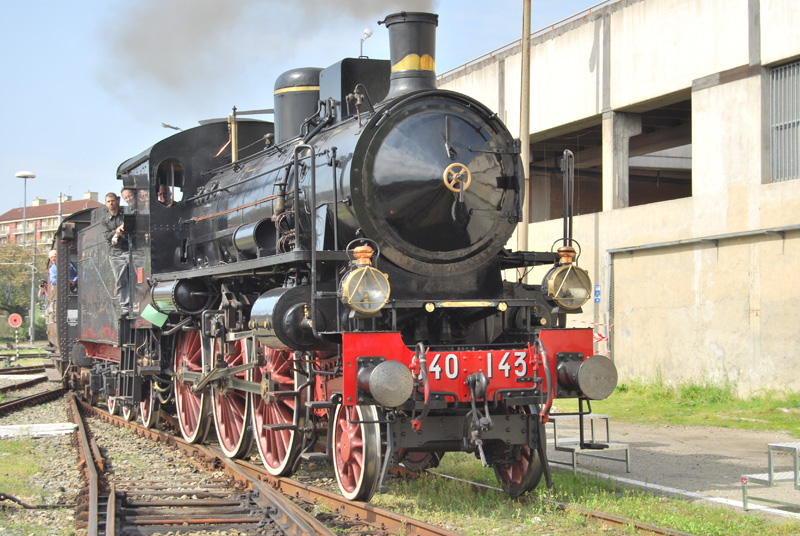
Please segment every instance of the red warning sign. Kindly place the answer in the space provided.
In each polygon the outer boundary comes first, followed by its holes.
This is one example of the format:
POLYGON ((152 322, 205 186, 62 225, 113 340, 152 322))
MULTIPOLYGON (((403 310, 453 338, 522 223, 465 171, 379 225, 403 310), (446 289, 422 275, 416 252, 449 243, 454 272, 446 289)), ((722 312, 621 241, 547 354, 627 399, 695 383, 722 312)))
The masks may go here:
POLYGON ((22 323, 22 317, 18 314, 14 313, 9 316, 8 321, 9 325, 13 328, 18 328, 22 323))

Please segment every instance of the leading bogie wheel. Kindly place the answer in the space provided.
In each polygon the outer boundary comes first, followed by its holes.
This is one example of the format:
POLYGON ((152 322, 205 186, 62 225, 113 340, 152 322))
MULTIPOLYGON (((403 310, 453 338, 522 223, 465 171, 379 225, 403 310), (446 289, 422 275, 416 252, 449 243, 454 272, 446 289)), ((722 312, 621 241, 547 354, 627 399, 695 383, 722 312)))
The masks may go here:
MULTIPOLYGON (((298 430, 305 425, 304 405, 306 397, 305 389, 297 396, 275 396, 280 392, 294 392, 297 386, 304 382, 305 378, 298 365, 292 361, 290 350, 265 349, 266 366, 252 369, 251 381, 261 384, 261 394, 251 393, 252 421, 256 444, 262 461, 267 471, 274 476, 287 476, 293 471, 302 443, 302 433, 298 430)), ((257 351, 264 351, 258 344, 257 351)))
MULTIPOLYGON (((212 406, 215 426, 219 444, 224 454, 230 458, 241 458, 249 453, 252 445, 252 435, 250 427, 250 402, 247 392, 230 388, 225 385, 226 379, 238 378, 246 381, 247 372, 243 371, 233 376, 226 377, 212 388, 212 406)), ((229 355, 224 349, 227 345, 220 346, 218 339, 214 344, 214 353, 222 351, 227 367, 237 367, 245 364, 247 360, 247 345, 245 339, 238 339, 233 346, 233 352, 229 355)))
POLYGON ((150 429, 156 427, 160 418, 160 404, 154 386, 154 382, 148 382, 143 385, 144 392, 143 399, 139 406, 139 415, 142 425, 146 428, 150 429))
POLYGON ((398 455, 402 465, 412 472, 420 472, 430 468, 434 468, 438 467, 441 460, 445 453, 444 451, 428 452, 422 452, 416 451, 412 452, 408 452, 403 449, 401 449, 398 455))
POLYGON ((106 396, 106 403, 109 415, 118 415, 120 411, 120 405, 115 397, 111 396, 106 396))
MULTIPOLYGON (((505 492, 512 497, 517 497, 535 488, 538 484, 543 473, 543 466, 537 450, 529 445, 514 445, 506 453, 511 463, 494 463, 493 467, 497 480, 505 492)), ((525 407, 514 411, 530 412, 529 408, 525 407)))
POLYGON ((198 394, 191 391, 193 383, 188 381, 179 381, 177 375, 182 368, 192 372, 203 372, 202 353, 200 331, 179 331, 176 340, 173 366, 173 370, 176 374, 174 388, 176 410, 181 434, 187 442, 195 444, 202 443, 205 439, 210 425, 208 401, 205 391, 198 394))
POLYGON ((336 408, 333 420, 333 460, 334 470, 340 491, 346 499, 368 501, 374 493, 380 478, 381 446, 380 426, 378 422, 378 412, 375 406, 356 406, 348 407, 340 404, 336 408))
POLYGON ((121 409, 121 413, 124 420, 130 422, 136 419, 136 412, 134 408, 128 405, 123 405, 121 409))

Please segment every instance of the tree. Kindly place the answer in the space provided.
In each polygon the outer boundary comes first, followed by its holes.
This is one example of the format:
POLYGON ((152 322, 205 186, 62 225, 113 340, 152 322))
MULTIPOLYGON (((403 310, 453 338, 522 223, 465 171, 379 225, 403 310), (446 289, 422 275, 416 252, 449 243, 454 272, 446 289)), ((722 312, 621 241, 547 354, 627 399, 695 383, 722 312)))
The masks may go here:
MULTIPOLYGON (((10 314, 17 313, 24 317, 30 312, 30 297, 32 249, 30 245, 24 248, 16 243, 7 243, 0 250, 0 311, 10 314)), ((46 254, 39 253, 36 257, 36 271, 37 287, 39 280, 46 279, 48 260, 46 254)))

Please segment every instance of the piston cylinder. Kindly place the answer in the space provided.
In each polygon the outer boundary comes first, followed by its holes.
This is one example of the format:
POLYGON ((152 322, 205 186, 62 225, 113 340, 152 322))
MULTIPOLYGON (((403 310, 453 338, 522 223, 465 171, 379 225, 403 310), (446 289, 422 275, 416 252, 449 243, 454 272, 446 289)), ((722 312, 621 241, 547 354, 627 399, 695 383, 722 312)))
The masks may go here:
POLYGON ((159 311, 166 314, 177 312, 183 314, 196 314, 209 307, 212 297, 207 286, 203 281, 194 279, 180 280, 158 282, 151 288, 151 304, 159 311))
POLYGON ((312 321, 311 295, 309 286, 297 286, 293 287, 272 289, 263 294, 255 301, 251 310, 250 325, 256 336, 265 346, 275 349, 289 348, 300 351, 329 348, 329 344, 314 337, 313 323, 317 321, 317 329, 323 330, 326 323, 324 314, 318 308, 312 321))

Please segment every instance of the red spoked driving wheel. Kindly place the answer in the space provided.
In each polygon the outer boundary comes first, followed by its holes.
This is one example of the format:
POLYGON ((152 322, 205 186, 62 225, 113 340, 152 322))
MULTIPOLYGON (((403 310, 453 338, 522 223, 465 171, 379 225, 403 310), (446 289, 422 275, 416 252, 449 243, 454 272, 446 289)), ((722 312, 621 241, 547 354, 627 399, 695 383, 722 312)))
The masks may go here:
POLYGON ((175 384, 175 401, 178 420, 181 433, 185 440, 191 443, 201 443, 206 437, 210 422, 208 415, 208 402, 204 391, 196 395, 191 389, 193 382, 178 379, 181 370, 203 373, 202 358, 201 337, 199 331, 180 331, 176 339, 174 360, 175 384))
MULTIPOLYGON (((237 378, 243 380, 247 380, 247 371, 244 370, 231 376, 226 376, 212 387, 214 421, 219 444, 225 455, 231 458, 240 458, 249 453, 252 443, 252 435, 249 428, 250 414, 250 404, 247 392, 230 387, 232 378, 237 378)), ((240 339, 233 343, 233 350, 230 354, 225 350, 221 350, 229 345, 221 345, 216 341, 214 347, 216 354, 221 351, 225 362, 228 368, 237 367, 243 365, 247 362, 247 353, 248 341, 240 339)))
POLYGON ((277 476, 286 476, 292 472, 302 443, 302 435, 299 430, 305 424, 305 416, 302 410, 305 399, 304 391, 295 396, 280 396, 279 393, 293 393, 304 377, 300 372, 300 368, 291 359, 290 350, 261 349, 259 344, 258 351, 265 351, 266 366, 253 368, 251 381, 261 384, 261 394, 251 393, 254 435, 260 456, 265 467, 270 474, 277 476))

